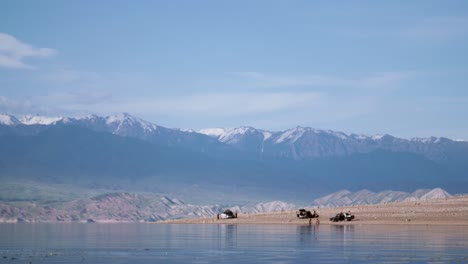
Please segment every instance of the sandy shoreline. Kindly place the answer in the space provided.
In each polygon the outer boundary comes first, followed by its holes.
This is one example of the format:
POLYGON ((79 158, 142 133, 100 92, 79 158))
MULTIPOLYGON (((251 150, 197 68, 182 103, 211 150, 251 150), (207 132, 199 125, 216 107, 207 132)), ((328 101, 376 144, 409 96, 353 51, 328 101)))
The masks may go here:
MULTIPOLYGON (((332 208, 314 208, 320 214, 320 224, 410 224, 433 225, 459 225, 468 226, 468 195, 441 199, 437 199, 425 201, 391 203, 374 205, 362 205, 332 208), (333 223, 328 219, 342 211, 349 211, 356 216, 354 221, 346 222, 333 223)), ((310 219, 298 219, 294 211, 284 211, 282 212, 251 214, 238 214, 238 218, 234 219, 223 219, 217 220, 216 217, 204 218, 195 218, 163 221, 159 223, 182 224, 308 224, 310 219)), ((316 224, 316 220, 312 219, 312 224, 316 224)), ((306 208, 310 210, 313 208, 306 208)))

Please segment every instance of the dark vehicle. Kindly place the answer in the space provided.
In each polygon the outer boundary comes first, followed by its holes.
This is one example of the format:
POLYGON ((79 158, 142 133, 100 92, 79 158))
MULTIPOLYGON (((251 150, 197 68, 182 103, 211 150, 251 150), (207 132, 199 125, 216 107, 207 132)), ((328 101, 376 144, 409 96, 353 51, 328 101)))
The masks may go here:
POLYGON ((330 221, 334 222, 345 221, 352 221, 350 220, 354 219, 354 215, 353 215, 349 213, 341 213, 343 212, 339 213, 335 216, 330 218, 330 221))
POLYGON ((234 214, 231 210, 227 209, 224 212, 218 216, 218 218, 224 219, 233 218, 237 218, 237 212, 234 214))
POLYGON ((300 210, 296 211, 296 214, 299 219, 317 218, 319 217, 319 216, 314 209, 312 214, 310 211, 306 211, 305 209, 298 209, 300 210))

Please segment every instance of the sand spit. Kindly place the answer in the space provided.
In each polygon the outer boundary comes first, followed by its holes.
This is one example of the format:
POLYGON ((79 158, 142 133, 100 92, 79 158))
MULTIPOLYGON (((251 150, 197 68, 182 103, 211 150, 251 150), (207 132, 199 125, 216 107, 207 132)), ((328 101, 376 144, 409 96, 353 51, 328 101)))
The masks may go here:
MULTIPOLYGON (((315 209, 320 216, 320 224, 417 224, 440 225, 464 225, 468 226, 468 195, 448 198, 414 202, 401 202, 373 205, 362 205, 331 208, 307 208, 308 210, 315 209), (333 223, 328 219, 341 211, 345 212, 349 211, 356 216, 355 220, 348 222, 333 223)), ((239 214, 237 219, 223 219, 217 220, 216 217, 206 218, 194 218, 164 221, 159 223, 188 224, 308 224, 310 219, 298 219, 294 211, 285 211, 281 212, 252 214, 239 214)), ((312 224, 316 224, 316 220, 312 219, 312 224)))

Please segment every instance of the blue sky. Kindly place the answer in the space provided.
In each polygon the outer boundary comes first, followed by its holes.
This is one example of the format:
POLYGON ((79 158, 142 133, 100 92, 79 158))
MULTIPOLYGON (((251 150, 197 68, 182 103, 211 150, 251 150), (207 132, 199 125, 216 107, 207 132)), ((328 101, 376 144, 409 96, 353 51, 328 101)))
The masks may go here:
POLYGON ((126 112, 163 126, 197 129, 211 127, 234 127, 244 125, 273 130, 302 126, 368 134, 387 133, 403 137, 443 136, 468 140, 468 1, 136 1, 34 1, 8 0, 0 2, 0 111, 17 115, 34 114, 77 116, 93 113, 102 115, 126 112))

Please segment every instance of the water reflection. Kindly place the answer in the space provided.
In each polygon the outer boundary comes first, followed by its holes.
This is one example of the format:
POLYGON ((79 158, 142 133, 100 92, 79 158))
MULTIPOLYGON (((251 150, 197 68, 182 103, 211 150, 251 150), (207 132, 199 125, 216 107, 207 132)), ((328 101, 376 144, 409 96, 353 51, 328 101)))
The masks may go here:
POLYGON ((224 236, 224 240, 225 246, 227 248, 235 248, 237 245, 237 225, 233 224, 228 224, 226 225, 219 225, 220 230, 221 228, 221 232, 224 236))
POLYGON ((331 225, 332 232, 338 236, 344 239, 349 237, 353 235, 354 233, 355 226, 353 225, 331 225))
POLYGON ((50 225, 38 224, 0 225, 0 263, 10 263, 12 258, 18 259, 17 263, 96 263, 149 263, 211 263, 215 262, 234 263, 249 263, 254 262, 277 263, 321 262, 338 263, 402 263, 415 262, 424 263, 431 262, 440 263, 455 262, 468 263, 468 227, 458 226, 415 226, 317 225, 194 225, 115 224, 54 224, 50 225))
POLYGON ((317 241, 317 236, 316 234, 318 227, 317 225, 299 225, 301 226, 297 226, 296 229, 297 237, 300 243, 307 245, 313 243, 316 239, 317 241))

